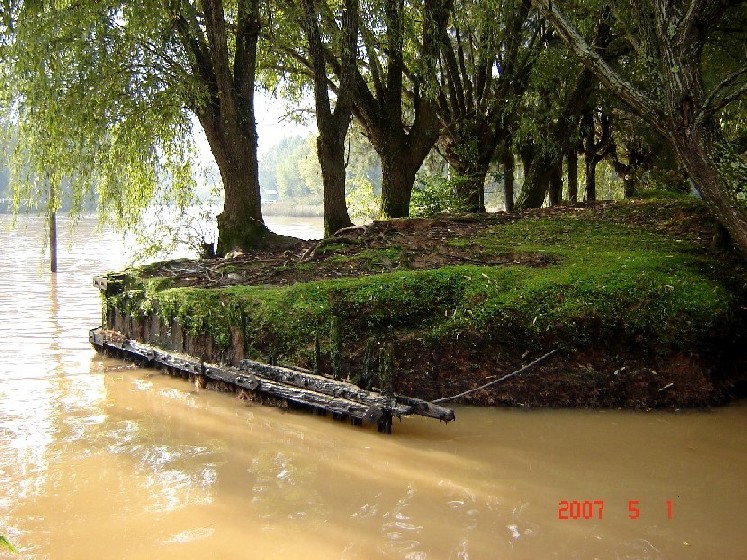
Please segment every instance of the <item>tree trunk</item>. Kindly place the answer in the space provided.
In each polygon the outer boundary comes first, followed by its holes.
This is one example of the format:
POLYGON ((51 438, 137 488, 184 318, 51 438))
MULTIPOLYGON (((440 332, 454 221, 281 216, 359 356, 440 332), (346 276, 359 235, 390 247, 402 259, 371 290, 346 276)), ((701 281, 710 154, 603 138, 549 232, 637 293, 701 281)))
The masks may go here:
POLYGON ((585 198, 586 202, 592 202, 596 200, 596 170, 597 162, 595 154, 590 154, 587 152, 584 159, 585 165, 585 198))
POLYGON ((382 167, 381 215, 385 218, 400 218, 409 216, 409 206, 416 173, 422 163, 422 159, 407 160, 396 150, 385 149, 380 152, 382 167))
POLYGON ((548 193, 550 180, 553 168, 557 163, 554 159, 550 157, 546 151, 541 152, 537 151, 528 166, 524 171, 525 175, 522 190, 516 202, 517 209, 539 208, 543 205, 548 193))
POLYGON ((199 21, 190 10, 185 16, 178 3, 172 3, 175 8, 171 14, 177 35, 186 51, 193 74, 197 82, 192 85, 204 95, 192 100, 190 108, 196 115, 204 131, 222 178, 225 198, 223 212, 217 216, 218 236, 216 254, 220 257, 233 250, 245 251, 269 243, 271 236, 262 219, 258 171, 256 123, 254 109, 254 96, 258 38, 261 26, 258 0, 241 0, 237 2, 235 16, 229 27, 222 0, 202 0, 203 17, 199 21), (234 37, 229 41, 230 30, 234 37))
POLYGON ((593 87, 592 73, 585 69, 579 74, 574 89, 569 95, 562 113, 550 130, 548 137, 545 141, 552 145, 554 149, 539 149, 535 148, 526 152, 532 155, 531 162, 525 169, 525 178, 521 193, 516 203, 517 209, 536 208, 541 207, 547 195, 552 168, 562 161, 565 153, 570 149, 570 145, 575 143, 575 132, 578 119, 591 94, 593 87))
POLYGON ((457 177, 457 183, 456 190, 460 201, 463 205, 463 210, 470 212, 485 212, 484 195, 484 187, 489 165, 489 160, 487 163, 479 162, 466 162, 462 160, 453 160, 447 157, 447 159, 457 177))
POLYGON ((628 199, 634 197, 636 192, 635 185, 635 181, 627 179, 623 179, 624 190, 623 194, 624 198, 628 199))
POLYGON ((47 172, 48 198, 48 220, 49 236, 50 258, 50 271, 55 274, 58 270, 57 243, 57 224, 56 215, 57 205, 55 185, 47 172))
POLYGON ((582 131, 586 179, 585 189, 586 201, 591 202, 596 200, 596 167, 600 161, 610 153, 614 148, 612 141, 612 123, 610 118, 606 113, 602 113, 599 120, 600 137, 597 143, 597 128, 595 120, 595 109, 589 105, 585 110, 581 120, 581 131, 582 131))
POLYGON ((552 206, 558 205, 562 199, 562 192, 563 188, 562 177, 562 158, 552 167, 549 179, 549 205, 552 206))
POLYGON ((219 234, 216 250, 216 255, 223 256, 234 250, 244 251, 264 244, 270 233, 262 220, 255 135, 241 129, 236 125, 222 122, 219 115, 212 114, 204 109, 198 115, 221 176, 225 195, 223 212, 216 217, 219 234))
POLYGON ((309 55, 313 74, 316 115, 319 136, 317 140, 317 153, 321 168, 324 193, 324 236, 331 236, 338 230, 352 225, 347 209, 345 197, 345 140, 352 116, 352 100, 357 48, 358 24, 358 0, 346 0, 342 18, 343 40, 340 69, 340 86, 334 111, 330 107, 325 53, 317 20, 317 11, 312 0, 302 0, 303 17, 302 23, 309 46, 309 55))
POLYGON ((576 146, 574 146, 567 151, 566 159, 567 161, 567 168, 568 200, 574 204, 578 202, 578 163, 576 146))
POLYGON ((689 176, 694 182, 703 199, 715 217, 726 229, 733 243, 743 254, 747 256, 747 222, 744 205, 734 198, 733 193, 742 185, 747 184, 747 178, 742 170, 742 176, 737 175, 737 165, 732 168, 736 172, 734 177, 724 176, 721 170, 729 169, 730 165, 723 154, 717 154, 714 146, 719 144, 717 132, 701 125, 696 129, 671 138, 678 156, 689 176), (722 161, 721 167, 715 162, 722 161))
POLYGON ((484 171, 464 177, 458 182, 457 189, 457 193, 464 206, 463 210, 470 212, 485 212, 484 191, 484 185, 487 174, 487 168, 484 171))
POLYGON ((320 134, 317 140, 317 151, 321 168, 324 187, 324 236, 330 236, 341 229, 352 225, 348 212, 345 195, 346 176, 344 134, 341 138, 339 135, 328 136, 320 134))
POLYGON ((503 170, 504 174, 503 179, 504 203, 504 208, 506 212, 514 212, 514 183, 515 167, 514 156, 509 146, 505 146, 503 151, 502 158, 503 170))
MULTIPOLYGON (((407 32, 405 24, 405 6, 403 0, 384 0, 385 46, 381 51, 364 38, 365 50, 368 55, 367 63, 371 71, 371 80, 363 77, 357 69, 351 89, 354 93, 354 113, 382 162, 381 216, 385 218, 409 217, 409 205, 416 172, 438 139, 440 128, 433 93, 422 84, 435 82, 436 62, 439 58, 441 44, 438 39, 443 35, 451 8, 451 0, 426 0, 422 6, 422 45, 418 53, 422 62, 417 73, 407 69, 404 60, 404 38, 407 32), (410 123, 405 114, 404 96, 410 98, 408 105, 415 116, 410 123), (412 85, 410 92, 405 90, 405 74, 412 85), (386 64, 381 64, 380 53, 386 54, 386 64)), ((334 71, 339 74, 339 67, 334 71)))
POLYGON ((484 184, 490 164, 494 156, 499 137, 496 133, 497 126, 491 126, 483 121, 483 117, 479 115, 465 115, 451 123, 442 130, 441 141, 445 158, 457 176, 457 194, 466 211, 473 212, 485 212, 484 195, 484 184))

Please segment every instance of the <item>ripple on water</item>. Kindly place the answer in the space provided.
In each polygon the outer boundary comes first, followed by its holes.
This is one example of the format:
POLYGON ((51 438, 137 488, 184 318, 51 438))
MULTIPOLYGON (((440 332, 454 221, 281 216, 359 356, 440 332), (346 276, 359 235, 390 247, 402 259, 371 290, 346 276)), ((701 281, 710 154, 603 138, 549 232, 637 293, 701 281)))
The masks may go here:
POLYGON ((164 544, 182 544, 204 539, 211 537, 215 532, 214 527, 198 527, 200 528, 189 529, 172 535, 163 541, 164 544))

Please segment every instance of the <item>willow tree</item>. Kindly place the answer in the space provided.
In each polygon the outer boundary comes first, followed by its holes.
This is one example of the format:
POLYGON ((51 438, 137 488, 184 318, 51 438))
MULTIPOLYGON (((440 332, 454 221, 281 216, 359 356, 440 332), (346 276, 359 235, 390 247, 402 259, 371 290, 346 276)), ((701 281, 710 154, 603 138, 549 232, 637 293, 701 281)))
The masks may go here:
POLYGON ((731 106, 747 97, 747 66, 743 54, 747 33, 744 21, 747 2, 738 0, 652 0, 644 2, 637 0, 616 3, 612 12, 635 53, 635 73, 627 74, 610 66, 585 40, 565 14, 550 0, 532 0, 542 13, 554 26, 572 50, 606 87, 666 138, 672 146, 681 164, 696 185, 708 207, 730 234, 734 244, 747 255, 747 162, 725 135, 723 113, 731 106), (707 50, 720 48, 710 41, 718 32, 732 35, 732 45, 743 51, 726 63, 727 57, 720 58, 716 66, 712 53, 706 57, 707 50), (741 25, 730 25, 731 20, 742 21, 741 25))
MULTIPOLYGON (((316 117, 318 130, 317 153, 322 175, 324 190, 324 234, 330 236, 340 229, 352 225, 347 208, 345 196, 346 172, 345 141, 352 118, 353 102, 353 80, 356 70, 356 62, 358 46, 359 0, 346 0, 340 19, 339 35, 341 39, 338 54, 322 40, 319 21, 321 17, 312 0, 301 0, 301 20, 308 46, 308 61, 313 78, 316 117), (332 109, 330 98, 327 60, 332 57, 338 56, 339 86, 336 93, 336 101, 332 109)), ((337 22, 331 22, 337 30, 337 22)))
POLYGON ((437 65, 443 44, 442 40, 453 4, 453 0, 424 0, 422 4, 408 3, 403 0, 377 0, 364 7, 367 11, 361 22, 361 34, 364 46, 354 81, 354 114, 372 145, 381 159, 382 167, 381 214, 392 218, 407 217, 416 173, 440 136, 440 126, 436 110, 437 82, 437 65))
POLYGON ((185 202, 191 185, 191 116, 195 116, 204 131, 221 175, 225 197, 223 212, 217 217, 219 233, 217 251, 220 255, 234 249, 247 249, 273 240, 262 219, 257 164, 257 142, 253 100, 260 21, 259 0, 240 0, 225 3, 221 0, 162 0, 59 2, 19 0, 4 10, 3 39, 3 70, 6 85, 7 117, 19 132, 15 185, 33 197, 41 176, 49 173, 53 186, 69 180, 77 204, 94 191, 104 212, 115 217, 119 224, 133 226, 153 199, 161 194, 168 201, 185 202))
POLYGON ((437 109, 442 126, 440 143, 444 157, 460 180, 457 186, 458 194, 469 211, 484 211, 484 185, 489 167, 500 143, 510 155, 511 135, 514 129, 521 99, 527 89, 532 66, 536 58, 540 28, 535 17, 530 18, 530 0, 501 0, 490 2, 470 0, 457 0, 448 29, 443 29, 440 69, 440 86, 437 109))

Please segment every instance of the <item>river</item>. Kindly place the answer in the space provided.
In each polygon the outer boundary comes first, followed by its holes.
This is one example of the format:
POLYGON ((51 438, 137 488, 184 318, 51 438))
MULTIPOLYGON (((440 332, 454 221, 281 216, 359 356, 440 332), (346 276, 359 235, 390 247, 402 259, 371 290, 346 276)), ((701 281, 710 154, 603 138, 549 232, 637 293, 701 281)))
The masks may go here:
MULTIPOLYGON (((94 231, 94 222, 85 218, 73 233, 62 222, 58 276, 46 272, 41 220, 32 218, 11 229, 8 217, 0 217, 0 532, 19 548, 20 555, 0 552, 0 558, 102 560, 113 559, 411 559, 747 559, 747 402, 708 411, 659 412, 487 409, 457 408, 457 421, 446 425, 429 419, 405 418, 389 436, 322 417, 248 405, 228 395, 196 390, 188 383, 96 355, 87 343, 87 330, 100 324, 99 298, 90 277, 121 266, 126 250, 117 234, 94 231)), ((286 223, 283 231, 298 234, 318 226, 286 223)))

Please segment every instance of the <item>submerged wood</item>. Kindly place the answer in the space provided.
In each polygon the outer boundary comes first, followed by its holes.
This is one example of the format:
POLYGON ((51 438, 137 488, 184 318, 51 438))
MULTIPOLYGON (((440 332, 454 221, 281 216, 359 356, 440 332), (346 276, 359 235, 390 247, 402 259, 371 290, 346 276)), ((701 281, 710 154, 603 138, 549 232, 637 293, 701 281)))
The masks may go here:
POLYGON ((141 366, 162 368, 173 374, 204 379, 253 394, 270 396, 294 405, 325 413, 359 424, 364 422, 377 423, 379 431, 390 433, 393 416, 420 415, 439 419, 448 422, 455 419, 454 411, 419 399, 396 395, 387 395, 362 389, 352 383, 332 379, 301 370, 266 364, 244 359, 238 367, 206 363, 194 357, 164 350, 158 347, 134 341, 115 331, 97 328, 90 331, 89 340, 96 350, 102 353, 131 360, 141 366))

